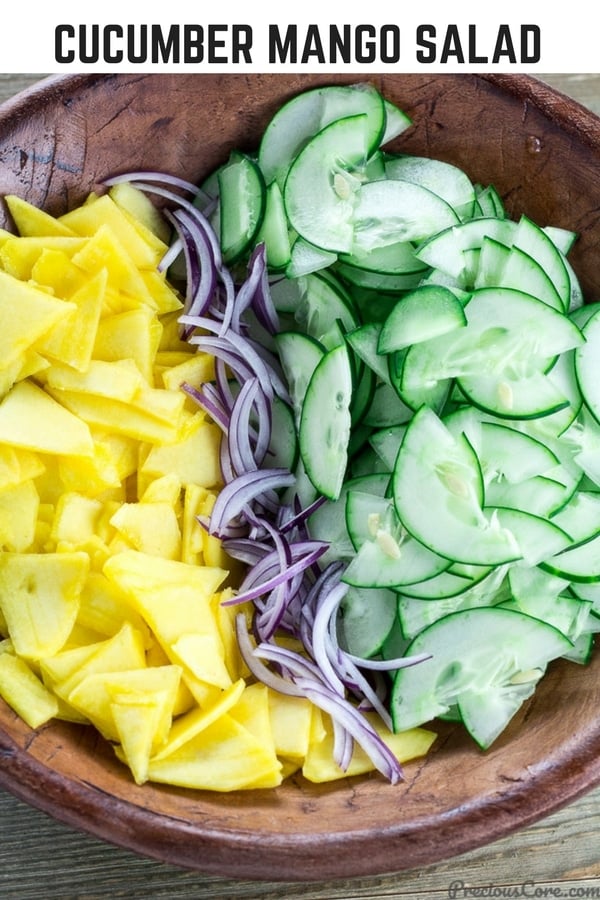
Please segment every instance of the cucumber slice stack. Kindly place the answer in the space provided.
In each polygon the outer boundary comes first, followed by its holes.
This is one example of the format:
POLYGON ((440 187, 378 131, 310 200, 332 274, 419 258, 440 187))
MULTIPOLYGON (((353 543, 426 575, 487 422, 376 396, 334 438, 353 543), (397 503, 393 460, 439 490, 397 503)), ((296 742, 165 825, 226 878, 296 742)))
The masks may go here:
POLYGON ((384 661, 423 653, 430 658, 414 666, 391 665, 389 706, 395 729, 403 730, 440 717, 461 722, 482 749, 497 739, 557 657, 583 665, 590 657, 600 614, 600 304, 586 304, 568 255, 577 234, 521 215, 511 218, 495 186, 476 183, 450 162, 411 155, 393 148, 411 120, 370 85, 321 87, 292 98, 272 117, 255 156, 236 153, 207 181, 205 193, 213 198, 225 258, 243 267, 258 242, 264 241, 280 331, 272 341, 289 386, 299 451, 295 469, 299 494, 306 503, 321 499, 307 523, 311 537, 330 543, 321 565, 341 560, 348 592, 338 615, 339 644, 354 656, 384 661))

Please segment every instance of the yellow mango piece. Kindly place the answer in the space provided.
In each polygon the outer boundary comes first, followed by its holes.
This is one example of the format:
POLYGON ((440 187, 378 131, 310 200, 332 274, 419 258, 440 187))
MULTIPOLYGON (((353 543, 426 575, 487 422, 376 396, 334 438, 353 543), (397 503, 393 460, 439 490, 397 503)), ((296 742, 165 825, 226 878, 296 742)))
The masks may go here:
POLYGON ((10 194, 4 196, 4 199, 20 237, 46 237, 50 236, 67 237, 75 236, 74 232, 49 213, 16 195, 10 194))
POLYGON ((88 426, 59 403, 41 388, 27 381, 17 383, 0 403, 0 442, 9 445, 43 453, 73 456, 89 456, 93 454, 93 443, 88 426))
MULTIPOLYGON (((128 299, 129 307, 124 305, 123 308, 132 308, 139 305, 147 305, 155 309, 155 302, 147 287, 138 267, 111 227, 105 223, 90 237, 86 239, 82 247, 72 258, 74 263, 89 275, 93 275, 105 268, 108 274, 108 286, 128 299)), ((97 206, 98 201, 90 205, 90 210, 97 206)))
POLYGON ((131 218, 135 226, 148 230, 157 237, 165 250, 170 240, 171 228, 165 218, 146 193, 128 182, 123 182, 111 186, 108 192, 111 197, 124 213, 131 218))
POLYGON ((121 487, 121 479, 113 456, 106 444, 97 442, 94 445, 93 455, 86 457, 64 457, 59 460, 58 467, 61 482, 65 490, 73 492, 86 492, 89 497, 93 498, 103 494, 110 489, 117 489, 121 487))
POLYGON ((154 362, 162 330, 160 322, 152 310, 146 306, 104 317, 96 329, 93 350, 93 355, 96 360, 113 361, 129 358, 133 359, 137 368, 149 384, 154 385, 153 372, 154 362))
POLYGON ((174 443, 152 447, 141 467, 141 475, 156 477, 169 473, 175 473, 183 485, 195 484, 201 487, 212 488, 223 483, 219 462, 219 454, 222 434, 220 428, 205 419, 203 413, 197 413, 186 426, 181 439, 174 443))
POLYGON ((29 549, 35 542, 37 518, 39 506, 39 496, 33 480, 28 480, 0 492, 0 550, 12 552, 23 553, 29 549))
MULTIPOLYGON (((241 573, 240 565, 231 561, 227 556, 222 546, 221 540, 207 531, 209 530, 203 529, 202 537, 203 543, 203 554, 205 565, 213 565, 230 568, 236 573, 241 573)), ((213 508, 216 497, 216 493, 209 493, 205 499, 200 510, 200 515, 207 519, 209 518, 213 508)))
POLYGON ((311 702, 301 697, 294 697, 281 694, 275 691, 269 691, 269 710, 274 742, 277 754, 290 758, 306 758, 310 744, 313 706, 311 702))
POLYGON ((163 331, 159 348, 159 352, 164 351, 172 352, 177 351, 189 353, 192 349, 191 345, 181 336, 181 326, 179 321, 180 315, 180 311, 174 311, 161 316, 161 323, 163 326, 163 331))
POLYGON ((105 361, 93 359, 85 372, 74 371, 71 367, 55 364, 50 367, 46 374, 46 383, 48 388, 79 393, 96 397, 105 397, 118 400, 125 403, 133 400, 143 386, 143 377, 132 359, 123 359, 112 361, 105 361))
POLYGON ((133 548, 142 552, 172 560, 179 560, 181 550, 181 534, 176 514, 170 502, 145 502, 143 503, 124 503, 111 518, 111 524, 127 542, 133 548))
MULTIPOLYGON (((325 717, 327 733, 324 739, 310 746, 302 768, 303 775, 310 781, 319 783, 335 780, 342 777, 363 774, 374 770, 373 763, 360 746, 356 743, 349 767, 344 773, 333 760, 333 735, 331 726, 325 717)), ((366 714, 370 721, 401 763, 423 756, 427 753, 436 738, 436 734, 426 729, 419 727, 395 734, 387 730, 374 715, 366 714)))
POLYGON ((225 588, 224 590, 213 595, 210 601, 224 649, 224 658, 227 669, 232 679, 240 677, 247 678, 250 674, 239 651, 235 629, 235 619, 238 614, 245 613, 250 626, 253 605, 251 601, 242 604, 236 603, 228 606, 224 601, 232 599, 234 595, 232 588, 225 588))
POLYGON ((216 568, 198 567, 132 550, 112 556, 104 565, 104 574, 124 591, 132 603, 164 646, 173 645, 181 635, 194 633, 218 635, 218 628, 212 610, 210 600, 226 576, 226 571, 216 568))
MULTIPOLYGON (((81 667, 94 657, 99 648, 104 645, 104 639, 95 644, 66 648, 53 655, 39 660, 40 673, 44 684, 52 691, 56 693, 56 685, 66 681, 77 673, 81 667)), ((77 684, 75 679, 73 685, 77 684)))
POLYGON ((157 247, 156 241, 150 242, 144 238, 140 229, 135 226, 109 194, 98 197, 93 203, 81 205, 61 216, 59 221, 76 234, 92 238, 105 226, 111 231, 133 264, 139 268, 149 268, 157 266, 166 248, 162 243, 157 247))
POLYGON ((184 492, 183 514, 182 525, 182 546, 181 557, 182 561, 191 564, 201 565, 204 561, 202 556, 203 546, 203 527, 198 521, 198 517, 207 494, 207 490, 195 484, 186 484, 184 492))
POLYGON ((81 679, 69 694, 68 703, 89 719, 108 740, 119 741, 119 734, 114 721, 111 707, 117 695, 133 693, 153 699, 161 715, 155 722, 156 727, 150 749, 155 749, 165 743, 171 726, 173 705, 182 671, 176 666, 168 665, 163 667, 151 668, 144 666, 138 669, 107 672, 96 672, 81 679))
MULTIPOLYGON (((153 589, 174 589, 184 591, 189 588, 198 596, 207 602, 227 576, 226 570, 208 567, 196 567, 179 562, 155 558, 136 551, 129 551, 107 562, 105 575, 116 582, 131 596, 145 595, 153 589)), ((204 612, 200 621, 204 620, 204 612)))
POLYGON ((153 305, 158 315, 162 315, 172 312, 181 312, 184 304, 179 294, 167 280, 164 274, 156 270, 145 270, 140 270, 141 276, 147 290, 148 294, 152 297, 153 305))
MULTIPOLYGON (((197 703, 186 682, 183 674, 179 683, 176 697, 174 703, 172 713, 174 718, 182 715, 194 707, 197 703)), ((147 650, 146 655, 146 660, 149 667, 159 666, 171 664, 171 661, 161 645, 153 639, 151 644, 147 650)))
POLYGON ((202 352, 196 352, 176 365, 168 367, 162 374, 163 385, 170 390, 178 390, 182 384, 186 383, 198 389, 203 383, 215 381, 215 374, 214 357, 202 352))
POLYGON ((55 654, 62 648, 76 620, 79 604, 79 597, 89 569, 89 557, 84 553, 35 554, 31 553, 5 553, 0 556, 0 604, 17 654, 30 660, 36 660, 55 654))
POLYGON ((150 443, 167 443, 176 441, 179 437, 180 421, 184 398, 173 393, 164 391, 137 395, 135 403, 71 390, 49 388, 55 398, 76 416, 92 428, 109 430, 117 434, 150 443), (164 395, 168 395, 168 403, 164 402, 164 395), (161 398, 155 395, 162 393, 161 398))
POLYGON ((170 504, 176 512, 179 518, 181 511, 181 485, 178 476, 174 473, 169 473, 149 483, 140 497, 140 501, 144 503, 151 503, 160 502, 170 504))
POLYGON ((6 272, 0 271, 0 358, 3 366, 22 358, 25 351, 30 348, 60 320, 68 316, 75 308, 70 302, 52 297, 47 293, 30 284, 20 281, 6 272))
POLYGON ((70 296, 70 301, 75 306, 69 316, 62 319, 41 339, 37 342, 36 346, 40 353, 65 364, 81 372, 87 371, 95 344, 95 339, 104 302, 107 279, 106 271, 101 270, 70 296))
POLYGON ((26 723, 31 729, 36 729, 57 715, 58 711, 58 701, 42 682, 25 660, 11 652, 3 651, 0 646, 0 696, 26 723))
POLYGON ((0 491, 16 486, 30 479, 34 479, 41 475, 45 469, 44 463, 38 454, 22 448, 16 448, 0 444, 0 491))
POLYGON ((96 533, 97 525, 103 511, 103 505, 101 501, 76 492, 65 492, 61 496, 56 507, 54 519, 52 524, 51 539, 57 542, 65 542, 75 545, 83 543, 96 533))
POLYGON ((83 286, 88 279, 87 273, 84 272, 73 263, 69 255, 62 250, 47 248, 40 253, 31 270, 31 281, 40 287, 48 289, 59 298, 68 299, 70 295, 83 286))
POLYGON ((117 693, 110 707, 111 716, 114 723, 118 744, 123 760, 128 766, 137 784, 141 785, 147 781, 149 760, 156 741, 156 736, 160 731, 165 709, 171 700, 166 691, 160 691, 149 695, 139 692, 117 693))
POLYGON ((167 740, 163 747, 155 754, 154 759, 159 760, 170 757, 186 744, 195 738, 204 730, 232 709, 239 701, 245 689, 245 683, 240 679, 218 694, 218 700, 207 709, 195 708, 173 722, 171 730, 167 740))
POLYGON ((58 250, 63 252, 71 258, 86 247, 86 239, 81 237, 47 236, 35 237, 14 237, 3 242, 0 248, 0 263, 6 273, 23 282, 27 282, 32 276, 32 270, 41 253, 46 250, 58 250))
POLYGON ((281 781, 281 767, 279 763, 274 764, 272 756, 252 734, 229 715, 225 714, 202 730, 197 736, 183 745, 179 750, 164 758, 151 760, 148 769, 148 780, 186 787, 225 792, 259 786, 268 787, 277 786, 281 781))
POLYGON ((128 622, 141 635, 145 649, 153 648, 154 644, 150 631, 141 616, 133 609, 121 590, 112 582, 107 579, 101 572, 91 571, 88 576, 82 589, 77 620, 79 624, 93 630, 106 637, 114 636, 120 630, 124 623, 128 622))
POLYGON ((101 447, 105 458, 111 461, 111 465, 115 470, 121 483, 136 473, 138 454, 138 441, 127 436, 96 429, 92 427, 91 432, 95 447, 101 447))
POLYGON ((234 718, 261 742, 276 758, 277 752, 273 734, 269 699, 270 691, 265 684, 255 683, 246 686, 238 701, 230 711, 230 715, 234 718))
POLYGON ((42 674, 52 685, 56 693, 68 702, 71 693, 88 676, 99 674, 105 675, 112 672, 120 672, 145 668, 146 664, 142 634, 126 621, 116 634, 98 643, 63 651, 52 658, 41 659, 40 665, 42 674))
POLYGON ((175 641, 170 644, 170 654, 198 679, 209 684, 224 689, 231 685, 232 680, 225 663, 223 646, 219 635, 218 639, 214 634, 206 634, 192 633, 182 635, 175 641))

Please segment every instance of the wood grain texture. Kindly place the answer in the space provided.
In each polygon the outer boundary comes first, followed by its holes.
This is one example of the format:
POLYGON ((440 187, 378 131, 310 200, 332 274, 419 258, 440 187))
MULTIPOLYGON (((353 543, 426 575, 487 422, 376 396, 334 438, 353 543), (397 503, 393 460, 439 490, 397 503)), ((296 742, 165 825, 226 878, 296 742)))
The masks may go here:
MULTIPOLYGON (((471 886, 491 884, 518 887, 526 881, 535 881, 537 887, 582 891, 600 886, 600 790, 594 790, 550 815, 544 815, 543 803, 550 812, 556 796, 524 797, 529 809, 517 809, 523 825, 542 814, 542 819, 506 837, 499 837, 515 815, 511 800, 529 765, 525 748, 517 749, 510 771, 496 755, 495 774, 503 780, 502 803, 493 795, 487 798, 488 809, 493 809, 498 838, 485 846, 432 865, 405 868, 401 859, 396 865, 405 870, 392 875, 343 878, 308 883, 236 880, 180 869, 113 846, 58 823, 7 794, 0 794, 2 837, 0 845, 0 896, 5 897, 95 897, 124 897, 293 898, 344 898, 448 896, 449 884, 458 879, 471 886)), ((489 772, 475 764, 461 740, 450 734, 447 746, 454 758, 446 799, 448 824, 444 835, 452 848, 474 846, 469 830, 485 821, 486 803, 479 807, 476 818, 466 821, 450 812, 460 806, 458 782, 464 784, 466 771, 472 788, 489 783, 489 772)), ((552 687, 556 703, 589 703, 590 711, 598 699, 594 691, 557 677, 552 687)), ((351 794, 352 804, 371 823, 385 824, 386 813, 378 803, 377 792, 370 797, 369 781, 351 794)), ((411 769, 411 794, 408 800, 424 809, 439 809, 439 800, 427 795, 427 767, 411 769)), ((580 98, 573 88, 585 86, 585 97, 600 99, 600 75, 574 82, 575 76, 547 76, 548 82, 580 98)), ((0 78, 0 89, 19 90, 38 77, 11 76, 8 82, 0 78)), ((520 185, 509 184, 516 209, 527 186, 528 169, 525 165, 520 185)), ((47 192, 48 180, 20 171, 21 182, 47 192)), ((69 171, 54 175, 64 180, 60 203, 70 202, 69 171)), ((573 152, 574 137, 568 138, 561 161, 578 164, 573 152)), ((553 735, 543 729, 534 732, 542 745, 555 747, 553 735)), ((331 793, 326 803, 327 814, 344 815, 331 793)), ((231 822, 244 815, 244 801, 230 805, 231 822)), ((535 210, 548 211, 558 198, 541 197, 535 210)), ((535 774, 544 783, 553 784, 553 772, 542 768, 535 774)), ((82 784, 95 777, 86 765, 77 775, 82 784)), ((310 790, 303 792, 301 805, 305 809, 315 802, 310 790)), ((528 124, 538 126, 541 121, 536 111, 527 110, 528 124)), ((264 826, 272 812, 263 808, 257 821, 264 826)), ((34 743, 34 751, 43 759, 49 748, 34 743)), ((579 777, 577 769, 563 772, 560 780, 579 777)), ((427 833, 423 830, 419 852, 426 852, 427 833)), ((19 738, 21 746, 30 745, 30 737, 23 732, 19 738)), ((77 138, 78 130, 63 133, 65 140, 77 138)), ((581 196, 588 182, 583 178, 576 192, 581 196)), ((597 751, 590 731, 590 758, 597 751)), ((569 755, 569 740, 564 740, 561 753, 569 755)), ((535 729, 536 712, 535 705, 529 716, 535 729)), ((62 762, 66 768, 74 762, 72 754, 62 762)), ((450 152, 464 153, 458 143, 450 152)), ((594 286, 596 275, 592 270, 589 284, 594 286)), ((549 149, 545 165, 553 163, 549 149)), ((4 745, 4 754, 13 752, 10 746, 4 745)), ((186 803, 191 816, 193 800, 186 803)), ((282 868, 291 865, 283 856, 282 868)), ((429 837, 439 841, 439 832, 429 837)), ((104 763, 100 750, 99 765, 104 763)))

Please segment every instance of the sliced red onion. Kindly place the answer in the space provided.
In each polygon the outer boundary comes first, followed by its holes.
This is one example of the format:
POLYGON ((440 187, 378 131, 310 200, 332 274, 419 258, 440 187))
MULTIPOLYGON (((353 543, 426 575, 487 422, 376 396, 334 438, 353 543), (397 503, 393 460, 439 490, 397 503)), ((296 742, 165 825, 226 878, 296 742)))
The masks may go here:
MULTIPOLYGON (((282 570, 278 567, 279 559, 279 551, 273 551, 258 564, 255 568, 274 557, 272 568, 276 569, 275 574, 265 579, 260 579, 253 587, 241 588, 239 592, 234 598, 224 601, 224 605, 230 605, 249 601, 265 595, 298 573, 310 567, 327 550, 327 545, 322 544, 291 562, 286 569, 282 570)), ((297 548, 291 548, 292 552, 297 548)))
POLYGON ((213 398, 207 397, 206 387, 199 389, 185 382, 180 385, 182 390, 196 402, 201 408, 205 410, 215 423, 219 425, 223 431, 227 432, 229 429, 229 419, 223 407, 213 398))
POLYGON ((215 358, 215 382, 197 387, 182 387, 221 428, 220 461, 224 486, 218 493, 211 515, 197 518, 205 529, 223 540, 224 549, 249 567, 236 596, 223 602, 229 605, 253 602, 252 629, 259 645, 254 648, 244 615, 236 616, 236 631, 240 652, 253 676, 279 692, 306 697, 331 716, 335 759, 344 771, 350 764, 355 742, 362 746, 376 766, 393 784, 403 775, 397 759, 364 716, 364 709, 375 710, 383 722, 391 728, 383 679, 386 671, 423 661, 425 657, 388 661, 358 659, 340 648, 337 632, 338 609, 348 587, 340 580, 345 564, 338 561, 321 570, 319 561, 329 544, 310 539, 309 516, 327 499, 320 497, 304 509, 292 490, 296 478, 288 469, 264 467, 271 443, 272 405, 277 397, 289 403, 289 392, 277 353, 253 338, 252 323, 270 336, 279 332, 279 318, 270 294, 264 244, 258 244, 251 253, 245 280, 238 287, 223 261, 219 241, 208 218, 212 212, 175 191, 198 196, 198 188, 180 179, 154 172, 136 172, 107 181, 128 180, 138 188, 163 198, 175 207, 165 212, 177 235, 177 247, 164 257, 163 266, 183 249, 186 268, 186 297, 180 323, 187 341, 215 358), (285 631, 302 642, 302 655, 275 644, 275 635, 285 631))
POLYGON ((304 693, 291 682, 275 674, 259 660, 255 653, 246 625, 246 619, 244 614, 237 614, 235 621, 236 639, 243 659, 249 670, 259 682, 263 683, 273 690, 289 696, 302 697, 304 693))
POLYGON ((171 185, 199 197, 204 193, 199 186, 187 180, 173 174, 154 171, 143 171, 141 170, 128 172, 112 176, 104 180, 105 185, 110 186, 126 182, 134 182, 138 181, 151 182, 158 182, 171 185))
POLYGON ((218 535, 231 519, 236 519, 246 506, 268 492, 293 485, 295 477, 287 470, 283 468, 274 468, 253 471, 238 476, 223 487, 217 496, 211 515, 211 528, 214 534, 218 535))
MULTIPOLYGON (((305 696, 339 723, 363 749, 378 770, 393 784, 399 783, 403 776, 402 768, 397 758, 386 743, 360 712, 353 705, 343 698, 319 684, 305 679, 297 679, 294 683, 295 687, 303 690, 305 696)), ((338 763, 342 766, 346 763, 347 759, 338 759, 338 763)))

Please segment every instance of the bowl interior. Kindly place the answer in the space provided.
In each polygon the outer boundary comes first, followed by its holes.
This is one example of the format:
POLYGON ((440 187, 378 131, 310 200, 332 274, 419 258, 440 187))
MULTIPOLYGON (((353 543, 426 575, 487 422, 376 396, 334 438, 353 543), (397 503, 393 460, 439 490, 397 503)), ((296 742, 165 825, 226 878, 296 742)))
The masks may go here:
MULTIPOLYGON (((0 785, 69 824, 133 850, 172 863, 232 877, 309 880, 398 871, 461 853, 523 827, 600 783, 599 658, 586 667, 562 662, 552 666, 536 693, 489 752, 481 753, 459 728, 435 725, 439 738, 427 758, 405 765, 405 782, 393 788, 376 775, 317 786, 295 776, 277 790, 211 794, 152 785, 136 786, 107 745, 90 730, 57 722, 34 733, 0 703, 0 785)), ((157 169, 197 181, 225 159, 232 147, 253 150, 268 119, 287 97, 318 83, 363 81, 365 76, 237 75, 73 76, 49 79, 0 109, 0 194, 16 193, 57 215, 78 203, 105 178, 124 170, 157 169)), ((600 234, 595 212, 600 206, 600 121, 578 105, 526 76, 476 76, 369 75, 369 80, 412 117, 415 126, 398 139, 395 148, 452 161, 465 169, 473 180, 496 185, 513 217, 525 212, 537 222, 570 228, 581 235, 571 257, 589 301, 596 298, 600 287, 600 271, 595 260, 600 234)), ((11 225, 4 211, 4 228, 11 225)))

